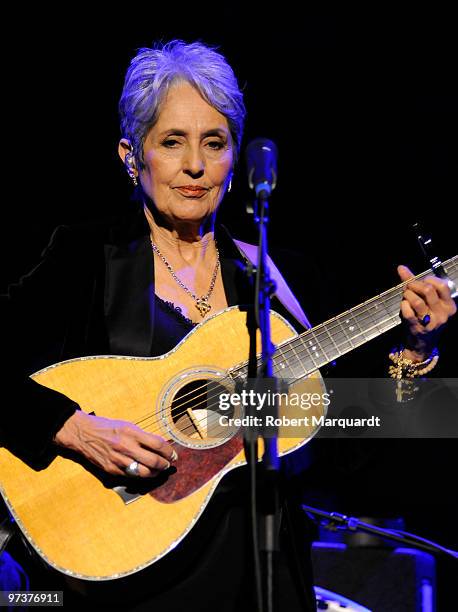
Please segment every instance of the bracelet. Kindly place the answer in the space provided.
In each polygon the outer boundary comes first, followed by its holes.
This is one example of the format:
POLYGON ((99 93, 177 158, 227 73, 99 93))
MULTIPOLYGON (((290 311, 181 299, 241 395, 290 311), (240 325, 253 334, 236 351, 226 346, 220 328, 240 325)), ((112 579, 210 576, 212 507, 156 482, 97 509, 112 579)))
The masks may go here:
POLYGON ((404 357, 404 348, 402 348, 398 351, 389 353, 389 357, 393 364, 389 368, 389 373, 392 378, 399 380, 403 378, 412 378, 420 376, 429 372, 436 366, 439 358, 439 352, 437 348, 434 348, 429 357, 421 362, 415 362, 404 357))

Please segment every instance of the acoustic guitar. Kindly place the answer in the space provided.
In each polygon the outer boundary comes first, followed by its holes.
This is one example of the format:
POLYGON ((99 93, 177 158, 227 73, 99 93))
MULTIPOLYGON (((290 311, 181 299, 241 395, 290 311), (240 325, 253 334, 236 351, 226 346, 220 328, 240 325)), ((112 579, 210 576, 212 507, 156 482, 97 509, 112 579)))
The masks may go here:
MULTIPOLYGON (((69 576, 96 581, 125 577, 157 562, 183 540, 202 515, 217 485, 226 473, 246 464, 241 431, 236 419, 243 419, 243 406, 221 407, 221 395, 233 393, 247 376, 248 337, 245 312, 237 307, 230 307, 196 326, 173 350, 159 357, 93 356, 73 359, 52 365, 32 375, 33 380, 70 397, 85 411, 110 418, 128 420, 169 440, 180 456, 175 465, 156 478, 142 479, 109 476, 75 453, 64 450, 44 469, 36 470, 22 461, 5 448, 0 448, 0 473, 1 493, 12 515, 28 541, 49 565, 69 576)), ((293 394, 324 395, 325 387, 319 371, 320 367, 400 324, 399 309, 405 282, 299 335, 279 314, 271 312, 272 339, 276 346, 274 369, 279 378, 294 380, 280 403, 279 416, 300 420, 304 415, 303 407, 287 400, 293 394)), ((290 453, 302 446, 316 434, 317 426, 279 426, 279 455, 290 453)), ((456 284, 458 278, 457 255, 443 264, 450 280, 456 284)), ((307 415, 319 417, 327 410, 322 401, 309 406, 307 415)), ((415 278, 421 278, 432 272, 427 271, 415 278)))

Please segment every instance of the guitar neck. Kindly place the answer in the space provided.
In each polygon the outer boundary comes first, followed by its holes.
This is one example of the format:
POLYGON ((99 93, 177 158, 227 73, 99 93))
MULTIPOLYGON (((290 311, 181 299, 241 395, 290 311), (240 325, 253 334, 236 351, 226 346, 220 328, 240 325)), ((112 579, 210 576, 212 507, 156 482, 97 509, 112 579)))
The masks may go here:
MULTIPOLYGON (((285 342, 278 346, 274 356, 274 370, 283 377, 297 379, 308 375, 345 354, 375 338, 398 325, 401 321, 399 314, 403 291, 406 284, 412 281, 407 281, 331 319, 306 331, 299 336, 285 342)), ((453 283, 458 284, 458 255, 443 264, 449 278, 453 283)), ((415 277, 415 281, 433 273, 431 269, 415 277)))

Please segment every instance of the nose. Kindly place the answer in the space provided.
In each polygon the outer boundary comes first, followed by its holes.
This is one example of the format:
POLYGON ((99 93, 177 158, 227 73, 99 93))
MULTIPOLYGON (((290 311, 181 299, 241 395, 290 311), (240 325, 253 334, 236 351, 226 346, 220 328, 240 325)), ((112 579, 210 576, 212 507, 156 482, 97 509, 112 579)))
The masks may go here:
POLYGON ((190 145, 186 147, 183 159, 183 170, 185 173, 194 177, 198 177, 202 175, 204 171, 205 166, 204 159, 199 146, 190 145))

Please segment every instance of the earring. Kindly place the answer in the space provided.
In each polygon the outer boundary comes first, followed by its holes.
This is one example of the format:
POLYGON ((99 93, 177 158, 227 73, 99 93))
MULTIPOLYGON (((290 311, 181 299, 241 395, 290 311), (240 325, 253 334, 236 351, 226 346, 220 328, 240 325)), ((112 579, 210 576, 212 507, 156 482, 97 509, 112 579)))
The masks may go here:
POLYGON ((135 188, 138 184, 138 182, 137 177, 134 172, 135 166, 135 162, 133 156, 133 155, 130 151, 126 153, 125 162, 127 168, 127 172, 135 188))
POLYGON ((128 174, 132 182, 134 187, 138 186, 138 181, 136 176, 132 170, 127 170, 128 174))
POLYGON ((230 179, 227 190, 227 192, 230 192, 232 187, 232 179, 230 179))

